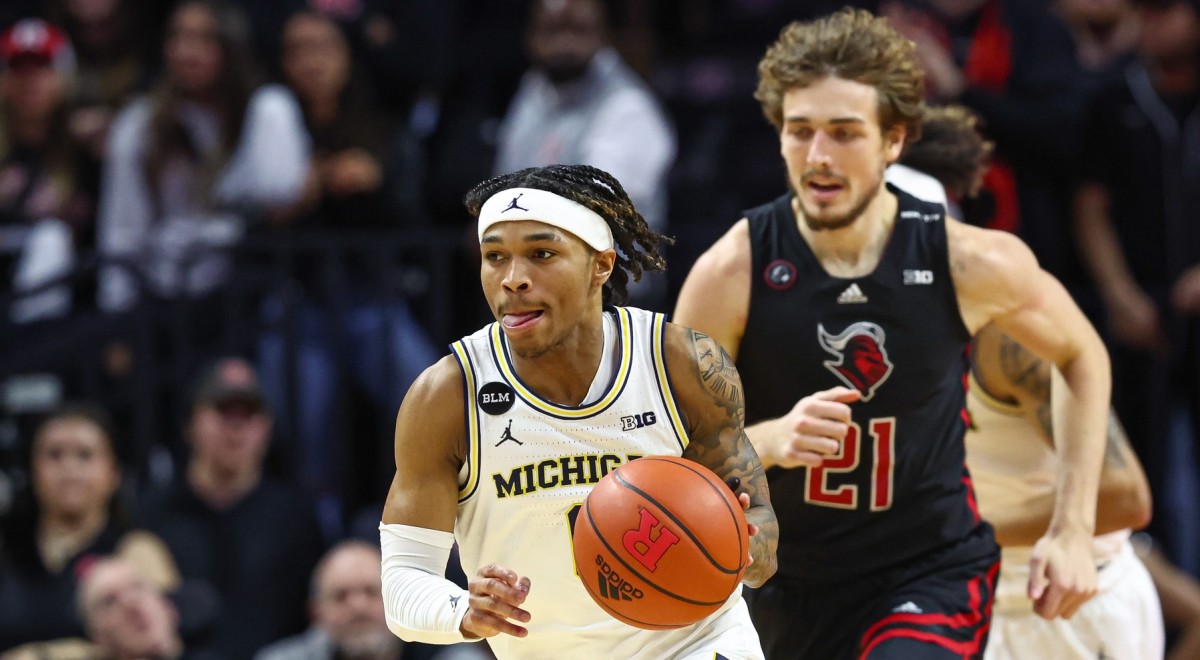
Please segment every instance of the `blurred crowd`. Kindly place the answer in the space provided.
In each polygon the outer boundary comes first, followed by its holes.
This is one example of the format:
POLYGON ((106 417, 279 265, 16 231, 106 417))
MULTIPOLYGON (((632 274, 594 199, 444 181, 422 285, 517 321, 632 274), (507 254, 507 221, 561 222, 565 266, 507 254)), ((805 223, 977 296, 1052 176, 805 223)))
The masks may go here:
POLYGON ((667 275, 634 286, 632 304, 666 312, 693 259, 748 208, 777 196, 786 182, 776 139, 753 97, 757 60, 784 25, 850 4, 878 11, 915 42, 927 76, 929 104, 970 107, 996 151, 978 194, 950 194, 964 221, 1021 235, 1087 311, 1108 340, 1114 366, 1114 402, 1150 478, 1156 501, 1152 534, 1165 556, 1194 574, 1200 570, 1200 497, 1196 479, 1200 370, 1200 1, 1184 0, 6 0, 0 7, 0 653, 20 646, 33 657, 356 658, 485 658, 481 644, 435 649, 401 644, 383 625, 376 526, 392 470, 391 423, 407 385, 455 339, 489 320, 476 280, 478 252, 461 197, 474 184, 498 173, 550 163, 586 163, 614 173, 652 226, 675 237, 667 275))

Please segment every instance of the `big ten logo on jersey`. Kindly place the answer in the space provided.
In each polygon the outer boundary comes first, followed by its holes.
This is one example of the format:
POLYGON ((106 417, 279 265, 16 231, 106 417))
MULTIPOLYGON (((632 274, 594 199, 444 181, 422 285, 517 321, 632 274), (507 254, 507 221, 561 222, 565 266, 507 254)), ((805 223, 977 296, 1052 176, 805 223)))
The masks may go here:
POLYGON ((931 270, 905 269, 903 272, 903 285, 928 285, 933 283, 933 273, 931 270))
POLYGON ((621 417, 622 430, 628 431, 654 425, 657 420, 655 413, 652 410, 647 412, 621 417))

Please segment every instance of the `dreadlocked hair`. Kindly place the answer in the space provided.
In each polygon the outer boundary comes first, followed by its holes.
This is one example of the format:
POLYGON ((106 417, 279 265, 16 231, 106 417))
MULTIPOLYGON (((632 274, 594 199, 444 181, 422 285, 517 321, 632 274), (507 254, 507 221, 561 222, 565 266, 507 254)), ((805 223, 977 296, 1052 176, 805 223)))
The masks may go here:
POLYGON ((529 168, 491 178, 475 186, 464 196, 464 203, 469 212, 477 218, 484 203, 496 193, 509 188, 522 187, 544 190, 581 204, 601 216, 611 229, 617 249, 616 267, 602 289, 604 305, 623 305, 628 299, 628 284, 631 276, 634 282, 640 281, 643 272, 665 271, 666 267, 663 248, 674 243, 674 239, 655 232, 636 209, 620 183, 609 173, 589 165, 551 165, 543 167, 529 168))

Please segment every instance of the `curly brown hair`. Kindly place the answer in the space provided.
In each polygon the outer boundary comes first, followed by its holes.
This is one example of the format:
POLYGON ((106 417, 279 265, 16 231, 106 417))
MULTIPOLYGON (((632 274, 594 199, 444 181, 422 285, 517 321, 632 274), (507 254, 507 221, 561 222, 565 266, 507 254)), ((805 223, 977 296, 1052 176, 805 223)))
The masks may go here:
POLYGON ((491 178, 477 185, 466 194, 464 203, 468 211, 477 218, 484 203, 497 192, 514 187, 524 187, 545 190, 579 203, 601 216, 611 229, 617 252, 616 267, 603 289, 603 304, 623 305, 628 299, 628 280, 639 281, 643 272, 665 271, 666 264, 663 252, 666 246, 674 243, 674 239, 655 232, 635 208, 628 195, 615 177, 601 169, 585 165, 551 165, 544 167, 529 168, 491 178))
POLYGON ((979 130, 979 118, 968 108, 956 105, 928 107, 923 118, 921 139, 909 147, 901 157, 903 164, 930 175, 939 180, 952 196, 959 199, 971 197, 977 194, 991 157, 994 147, 993 143, 985 139, 979 130))
POLYGON ((778 40, 770 46, 758 66, 759 83, 754 96, 761 104, 766 117, 777 130, 783 126, 783 97, 789 89, 806 87, 824 78, 832 76, 872 86, 877 90, 879 123, 884 132, 901 123, 906 129, 906 144, 912 144, 920 135, 926 76, 916 60, 914 43, 897 33, 886 20, 861 9, 846 8, 822 18, 809 22, 793 22, 783 29, 778 40))

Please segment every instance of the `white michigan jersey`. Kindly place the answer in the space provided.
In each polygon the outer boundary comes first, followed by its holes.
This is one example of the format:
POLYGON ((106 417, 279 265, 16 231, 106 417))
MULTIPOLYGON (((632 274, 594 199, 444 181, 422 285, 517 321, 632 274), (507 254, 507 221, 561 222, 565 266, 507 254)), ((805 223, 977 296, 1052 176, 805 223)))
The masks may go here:
MULTIPOLYGON (((605 613, 584 590, 574 564, 571 537, 576 512, 595 483, 609 472, 628 461, 646 455, 681 455, 689 440, 668 382, 663 353, 664 316, 637 309, 616 307, 605 311, 605 351, 594 382, 582 406, 564 406, 542 399, 517 377, 503 332, 495 323, 451 345, 463 371, 469 444, 467 457, 459 475, 459 504, 455 530, 463 569, 469 577, 493 561, 531 579, 531 587, 524 607, 531 615, 526 639, 500 634, 488 640, 497 658, 633 658, 714 657, 714 652, 729 658, 761 658, 759 643, 738 588, 721 609, 693 626, 667 631, 645 631, 620 622, 605 613)), ((608 583, 599 590, 615 600, 632 597, 608 583)), ((604 581, 596 566, 580 567, 586 580, 604 581)))
MULTIPOLYGON (((1057 618, 1049 622, 1036 614, 1026 591, 1032 547, 1003 547, 1000 578, 996 591, 990 640, 984 655, 985 660, 1020 660, 1026 658, 1086 659, 1097 658, 1161 658, 1164 640, 1159 602, 1149 574, 1131 547, 1129 529, 1096 537, 1093 541, 1093 555, 1097 563, 1098 593, 1070 619, 1057 618)), ((967 398, 973 426, 966 434, 967 459, 982 516, 986 519, 989 511, 1024 507, 1030 498, 1054 492, 1058 459, 1054 450, 1018 408, 990 397, 972 377, 967 398)))

